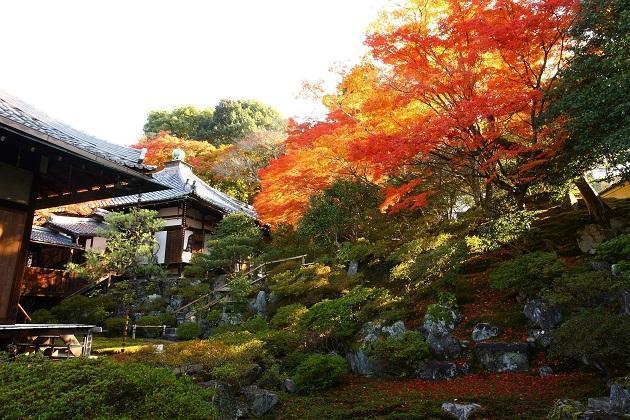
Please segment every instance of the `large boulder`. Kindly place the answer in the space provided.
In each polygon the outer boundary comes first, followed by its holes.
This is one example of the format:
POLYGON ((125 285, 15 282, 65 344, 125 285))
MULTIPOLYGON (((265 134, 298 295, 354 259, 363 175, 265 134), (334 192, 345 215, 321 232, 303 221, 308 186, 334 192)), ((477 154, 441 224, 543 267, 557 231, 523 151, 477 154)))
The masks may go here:
POLYGON ((429 361, 422 363, 415 376, 419 379, 426 380, 437 380, 452 379, 456 377, 460 374, 460 370, 455 363, 443 361, 429 361))
POLYGON ((497 336, 501 330, 497 327, 495 327, 487 323, 479 323, 474 326, 472 333, 472 339, 476 342, 484 341, 488 339, 497 336))
POLYGON ((550 330, 531 330, 527 341, 529 342, 534 343, 543 348, 546 348, 550 346, 553 340, 553 332, 550 330))
POLYGON ((288 378, 286 378, 283 382, 282 386, 283 390, 287 392, 288 393, 295 393, 297 390, 297 385, 292 379, 288 378))
POLYGON ((258 292, 256 297, 250 305, 253 310, 261 317, 266 320, 267 316, 267 295, 265 291, 262 290, 258 292))
POLYGON ((278 396, 273 392, 263 389, 258 388, 256 385, 252 385, 243 389, 243 394, 245 397, 248 405, 249 411, 254 417, 261 417, 273 409, 278 402, 278 396))
POLYGON ((584 253, 594 254, 596 247, 606 240, 611 238, 614 234, 608 229, 606 229, 599 225, 595 224, 589 224, 577 231, 577 241, 579 249, 584 253))
POLYGON ((471 414, 481 409, 481 405, 474 403, 449 402, 441 405, 442 410, 455 418, 459 420, 467 420, 471 414))
POLYGON ((359 266, 359 265, 358 261, 354 260, 353 260, 349 262, 347 273, 348 276, 351 277, 357 274, 359 266))
POLYGON ((423 328, 426 333, 438 336, 452 333, 460 319, 459 314, 452 308, 446 305, 438 304, 434 304, 429 306, 425 315, 423 324, 423 328))
POLYGON ((524 307, 523 314, 531 321, 544 330, 552 329, 560 323, 562 318, 562 315, 559 307, 552 305, 545 301, 540 299, 530 299, 524 307))
POLYGON ((402 320, 398 320, 400 321, 397 321, 393 324, 389 326, 382 327, 381 330, 384 333, 395 338, 401 338, 405 332, 406 328, 404 323, 402 320))
POLYGON ((234 420, 248 417, 249 409, 246 403, 239 398, 239 394, 237 389, 217 381, 213 381, 202 382, 200 385, 214 390, 214 394, 212 398, 212 403, 217 409, 219 418, 227 420, 234 420))
POLYGON ((600 411, 611 412, 612 410, 611 402, 609 397, 598 397, 594 398, 588 398, 588 408, 591 410, 596 410, 600 411))
POLYGON ((459 341, 450 333, 442 335, 437 335, 430 333, 426 338, 426 340, 430 350, 436 357, 449 359, 450 358, 455 358, 461 355, 462 347, 459 341))
POLYGON ((578 401, 567 399, 562 399, 556 401, 548 415, 547 418, 553 420, 618 420, 620 417, 604 410, 588 408, 578 401))
POLYGON ((630 316, 630 290, 626 290, 621 293, 621 314, 625 316, 630 316))
POLYGON ((346 354, 346 359, 350 368, 352 372, 369 376, 375 376, 379 370, 375 363, 369 360, 363 348, 358 348, 358 349, 351 351, 346 354))
POLYGON ((495 372, 521 372, 529 370, 529 346, 524 343, 479 343, 474 351, 475 358, 488 370, 495 372))
POLYGON ((613 383, 610 390, 610 400, 611 408, 615 411, 620 412, 626 414, 630 414, 630 386, 626 386, 625 384, 613 383))

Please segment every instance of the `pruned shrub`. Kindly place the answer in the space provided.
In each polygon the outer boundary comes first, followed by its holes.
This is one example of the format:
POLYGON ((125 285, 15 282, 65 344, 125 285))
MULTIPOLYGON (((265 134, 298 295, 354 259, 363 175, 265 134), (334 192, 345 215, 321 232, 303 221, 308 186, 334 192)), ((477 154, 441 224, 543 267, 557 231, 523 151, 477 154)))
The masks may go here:
POLYGON ((57 318, 47 309, 38 309, 33 311, 31 315, 31 322, 34 323, 46 324, 58 322, 57 318))
POLYGON ((466 244, 462 241, 449 234, 441 234, 436 237, 419 239, 404 244, 388 258, 398 264, 391 269, 391 280, 404 282, 411 288, 427 285, 448 276, 455 276, 459 271, 468 254, 466 244))
POLYGON ((400 336, 388 336, 387 338, 375 341, 369 347, 367 353, 370 358, 385 367, 387 371, 393 374, 404 376, 410 375, 417 371, 421 362, 429 356, 429 348, 426 342, 422 337, 420 333, 413 331, 406 331, 400 336))
POLYGON ((100 297, 90 298, 80 295, 76 295, 63 300, 59 305, 52 308, 51 311, 55 318, 62 322, 73 323, 101 325, 103 321, 109 317, 110 313, 109 302, 104 298, 100 297))
POLYGON ((551 303, 558 304, 570 309, 575 309, 583 307, 592 307, 609 303, 614 302, 617 298, 619 292, 626 289, 630 289, 630 280, 619 277, 613 277, 609 272, 601 270, 599 271, 583 270, 581 271, 573 271, 565 274, 554 282, 553 290, 548 294, 548 298, 551 303))
POLYGON ((522 239, 524 235, 528 232, 535 217, 535 213, 530 211, 511 211, 503 214, 482 225, 478 229, 477 235, 474 235, 466 237, 466 243, 471 251, 477 253, 484 253, 496 250, 505 245, 512 245, 522 239))
POLYGON ((551 252, 539 252, 541 251, 521 255, 513 259, 500 264, 497 268, 490 273, 491 286, 500 289, 506 289, 517 292, 520 292, 530 296, 536 294, 542 290, 551 287, 553 281, 565 271, 565 266, 555 253, 551 252))
POLYGON ((602 365, 609 369, 618 369, 626 367, 630 360, 630 318, 611 313, 601 308, 581 312, 570 318, 554 331, 554 337, 551 349, 551 354, 556 357, 587 361, 592 364, 602 365))
POLYGON ((309 356, 299 364, 295 371, 293 378, 298 388, 299 392, 306 393, 314 391, 327 389, 339 384, 344 376, 348 371, 348 366, 346 360, 341 356, 334 354, 314 354, 309 356))
POLYGON ((358 276, 348 277, 342 270, 321 264, 313 264, 293 271, 288 271, 272 276, 269 282, 269 287, 272 292, 281 299, 288 298, 294 302, 298 301, 308 306, 316 303, 325 298, 336 297, 341 291, 350 287, 358 282, 358 276))
POLYGON ((314 340, 339 339, 346 339, 352 337, 364 323, 371 319, 380 312, 390 309, 397 301, 386 289, 378 288, 369 288, 358 286, 339 298, 320 302, 312 306, 299 322, 300 329, 311 336, 314 340))
POLYGON ((104 321, 103 325, 107 335, 111 337, 122 336, 124 332, 125 324, 125 317, 113 317, 108 319, 104 321))
POLYGON ((188 418, 195 419, 215 418, 217 414, 211 403, 212 391, 198 386, 186 377, 177 379, 170 369, 152 367, 141 364, 124 364, 104 359, 94 360, 79 358, 58 362, 31 356, 22 356, 12 361, 0 361, 0 418, 12 418, 71 419, 83 417, 96 418, 149 418, 160 419, 177 418, 184 412, 188 418))
POLYGON ((279 308, 271 319, 270 323, 273 328, 280 329, 286 329, 291 330, 295 328, 300 320, 307 311, 307 307, 300 303, 290 304, 279 308))
POLYGON ((176 332, 178 340, 190 340, 194 339, 199 338, 202 332, 198 324, 194 322, 186 322, 179 325, 176 332))
POLYGON ((630 259, 630 234, 623 234, 602 243, 596 247, 596 254, 599 258, 612 263, 630 259))

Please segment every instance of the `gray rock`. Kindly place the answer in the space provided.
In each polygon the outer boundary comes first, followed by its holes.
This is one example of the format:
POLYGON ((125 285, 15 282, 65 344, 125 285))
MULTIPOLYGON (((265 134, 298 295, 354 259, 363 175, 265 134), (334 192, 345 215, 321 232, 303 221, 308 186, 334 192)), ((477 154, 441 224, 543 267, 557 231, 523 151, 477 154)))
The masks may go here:
POLYGON ((494 327, 487 323, 479 323, 474 326, 472 333, 472 339, 477 342, 483 341, 496 336, 499 334, 500 330, 498 327, 494 327))
POLYGON ((577 231, 577 241, 579 249, 584 253, 593 254, 595 253, 595 248, 604 241, 610 238, 613 235, 610 231, 597 224, 591 224, 584 226, 584 228, 577 231))
POLYGON ((626 316, 630 316, 630 290, 626 290, 621 293, 621 314, 626 316))
POLYGON ((374 363, 370 361, 362 348, 360 348, 354 351, 346 353, 346 359, 348 363, 352 372, 365 375, 372 376, 376 374, 377 369, 374 363))
POLYGON ((430 361, 423 363, 416 373, 416 378, 424 380, 437 380, 452 379, 458 376, 460 372, 456 364, 451 362, 441 361, 430 361))
POLYGON ((222 312, 220 315, 219 321, 219 325, 222 326, 226 326, 224 325, 231 326, 238 325, 242 323, 242 314, 238 313, 232 313, 222 312))
POLYGON ((588 408, 592 410, 596 410, 605 411, 610 412, 612 409, 609 397, 598 397, 594 398, 588 398, 588 408))
POLYGON ((262 291, 259 291, 255 300, 252 306, 253 310, 260 316, 265 319, 266 319, 267 315, 267 308, 266 301, 267 295, 265 291, 261 290, 262 291))
POLYGON ((441 316, 432 315, 435 311, 428 310, 424 318, 423 328, 428 334, 439 335, 445 335, 451 333, 456 326, 460 318, 458 313, 453 309, 445 305, 434 304, 429 306, 437 309, 441 316))
POLYGON ((256 385, 252 385, 245 388, 243 392, 247 401, 250 413, 256 417, 260 417, 272 410, 278 402, 278 398, 276 394, 267 390, 258 388, 256 385))
POLYGON ((531 330, 529 336, 528 341, 536 344, 544 348, 546 348, 550 346, 553 340, 553 332, 550 330, 531 330))
POLYGON ((283 388, 286 392, 291 393, 295 393, 297 390, 297 386, 293 380, 289 378, 288 378, 284 380, 283 384, 283 388))
POLYGON ((427 337, 427 343, 432 353, 437 356, 444 358, 454 358, 460 356, 462 349, 460 343, 452 334, 436 335, 430 333, 427 337))
POLYGON ((162 296, 158 294, 152 294, 147 296, 147 300, 150 302, 152 302, 158 299, 162 298, 162 296))
POLYGON ((217 408, 219 418, 228 420, 246 418, 249 414, 249 409, 247 404, 240 399, 237 390, 227 385, 217 381, 209 381, 199 384, 202 386, 215 390, 212 400, 213 405, 217 408))
POLYGON ((381 333, 382 325, 380 322, 372 321, 364 324, 359 334, 359 342, 363 345, 376 341, 379 337, 381 333))
POLYGON ((173 367, 173 372, 176 376, 187 375, 195 375, 199 374, 203 372, 203 366, 200 364, 192 364, 188 365, 178 366, 174 368, 173 367))
POLYGON ((625 387, 619 384, 613 383, 610 390, 610 400, 611 408, 616 411, 626 414, 630 414, 630 387, 625 387))
POLYGON ((152 347, 152 352, 156 354, 160 354, 164 352, 164 344, 153 344, 152 347))
POLYGON ((600 271, 610 271, 611 267, 610 263, 603 261, 592 261, 591 260, 590 265, 593 270, 600 271))
POLYGON ((401 338, 404 333, 405 333, 406 329, 404 322, 401 319, 390 326, 382 327, 381 331, 384 333, 389 335, 395 338, 401 338))
POLYGON ((172 312, 176 310, 182 306, 183 302, 183 298, 180 296, 172 296, 169 298, 169 302, 167 306, 167 310, 172 312))
POLYGON ((560 323, 562 316, 559 307, 552 305, 540 299, 532 299, 527 302, 524 308, 523 313, 528 319, 538 325, 541 329, 546 330, 551 329, 560 323))
POLYGON ((451 403, 443 403, 441 407, 443 411, 460 420, 467 420, 471 414, 481 409, 481 405, 474 403, 457 403, 453 402, 451 403))
POLYGON ((554 373, 551 367, 547 365, 546 365, 539 367, 538 372, 540 377, 550 376, 554 374, 554 373))
POLYGON ((358 261, 357 261, 354 260, 349 262, 348 270, 347 271, 347 275, 351 277, 357 274, 359 265, 358 261))
POLYGON ((520 372, 529 370, 529 345, 522 343, 479 343, 474 351, 475 356, 487 370, 495 372, 520 372))

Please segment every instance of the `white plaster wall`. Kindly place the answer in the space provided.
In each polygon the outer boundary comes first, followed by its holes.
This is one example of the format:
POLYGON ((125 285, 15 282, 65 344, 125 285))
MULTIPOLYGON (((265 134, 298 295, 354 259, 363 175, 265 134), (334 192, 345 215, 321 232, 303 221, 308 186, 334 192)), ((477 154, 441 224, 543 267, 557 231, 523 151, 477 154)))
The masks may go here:
POLYGON ((106 249, 107 242, 106 238, 100 237, 94 237, 90 239, 92 240, 87 240, 86 243, 85 249, 88 250, 92 250, 92 251, 101 253, 105 251, 106 249))
POLYGON ((160 231, 155 233, 155 237, 157 241, 157 244, 154 251, 158 263, 163 264, 165 260, 166 243, 167 233, 166 231, 160 231))

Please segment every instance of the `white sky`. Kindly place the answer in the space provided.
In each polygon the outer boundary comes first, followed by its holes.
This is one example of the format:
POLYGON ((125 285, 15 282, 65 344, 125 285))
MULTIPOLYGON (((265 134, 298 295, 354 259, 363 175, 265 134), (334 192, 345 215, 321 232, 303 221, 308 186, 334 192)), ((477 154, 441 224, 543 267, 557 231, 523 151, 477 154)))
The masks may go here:
POLYGON ((389 0, 244 0, 152 1, 19 0, 2 3, 1 21, 3 61, 0 66, 0 87, 49 114, 77 128, 112 142, 131 145, 139 138, 148 110, 168 109, 178 105, 212 106, 221 98, 254 98, 274 106, 286 116, 319 116, 322 110, 319 104, 296 98, 304 81, 324 80, 333 85, 337 78, 329 70, 334 64, 354 64, 364 52, 363 37, 368 25, 389 0))

